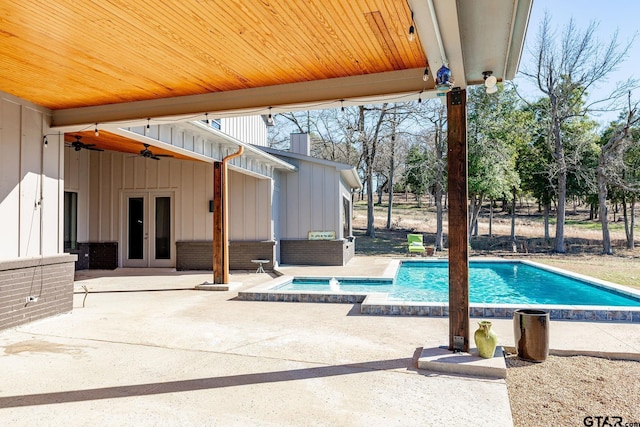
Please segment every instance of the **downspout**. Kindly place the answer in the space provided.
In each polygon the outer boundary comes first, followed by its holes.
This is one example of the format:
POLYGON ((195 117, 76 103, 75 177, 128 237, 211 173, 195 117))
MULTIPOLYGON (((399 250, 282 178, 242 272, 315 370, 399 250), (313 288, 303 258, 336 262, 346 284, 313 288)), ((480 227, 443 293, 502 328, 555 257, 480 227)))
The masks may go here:
POLYGON ((228 229, 229 231, 228 222, 228 176, 227 165, 228 161, 240 156, 244 153, 244 146, 239 146, 238 151, 224 157, 222 161, 223 167, 223 222, 223 243, 224 247, 223 258, 223 272, 222 283, 227 284, 229 283, 229 248, 228 229))

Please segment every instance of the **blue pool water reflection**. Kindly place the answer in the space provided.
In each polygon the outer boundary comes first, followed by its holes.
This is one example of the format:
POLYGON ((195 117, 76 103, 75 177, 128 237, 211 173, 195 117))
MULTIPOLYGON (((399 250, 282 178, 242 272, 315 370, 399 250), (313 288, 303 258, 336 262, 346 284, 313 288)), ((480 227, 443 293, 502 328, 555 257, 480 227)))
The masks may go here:
MULTIPOLYGON (((487 262, 479 261, 471 261, 469 265, 470 303, 517 304, 606 306, 640 307, 640 299, 615 290, 611 290, 579 279, 559 274, 516 261, 487 262)), ((389 301, 435 302, 448 302, 448 262, 406 261, 401 263, 394 280, 376 279, 341 279, 337 282, 326 279, 313 279, 297 278, 280 289, 284 290, 359 293, 383 292, 388 294, 389 301)))

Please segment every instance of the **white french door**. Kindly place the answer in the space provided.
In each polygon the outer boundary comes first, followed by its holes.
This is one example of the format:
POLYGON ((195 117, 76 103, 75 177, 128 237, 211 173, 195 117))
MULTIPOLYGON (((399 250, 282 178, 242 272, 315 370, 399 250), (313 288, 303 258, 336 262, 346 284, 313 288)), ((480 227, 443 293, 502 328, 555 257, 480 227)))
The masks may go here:
POLYGON ((175 267, 175 255, 173 215, 173 192, 125 192, 123 206, 124 212, 123 243, 123 267, 175 267))

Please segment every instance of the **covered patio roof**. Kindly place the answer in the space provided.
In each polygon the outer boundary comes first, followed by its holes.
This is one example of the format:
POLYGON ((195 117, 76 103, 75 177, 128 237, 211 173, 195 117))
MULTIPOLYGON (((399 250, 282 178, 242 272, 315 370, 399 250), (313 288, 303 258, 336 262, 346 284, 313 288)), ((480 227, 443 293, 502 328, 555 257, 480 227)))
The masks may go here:
POLYGON ((52 0, 45 5, 36 0, 9 0, 1 3, 2 28, 0 32, 0 90, 51 109, 51 125, 63 131, 77 131, 89 124, 146 122, 147 118, 173 118, 180 120, 203 118, 205 114, 217 117, 353 105, 387 99, 406 100, 435 95, 433 74, 447 60, 457 87, 483 82, 483 71, 491 70, 498 80, 514 78, 520 57, 532 0, 494 0, 486 3, 473 0, 379 0, 304 2, 293 0, 274 2, 214 0, 185 0, 171 3, 151 0, 52 0), (409 27, 414 25, 416 38, 409 41, 409 27), (422 79, 426 66, 431 70, 426 82, 422 79))
MULTIPOLYGON (((146 125, 159 118, 163 123, 245 115, 254 115, 426 98, 438 94, 433 77, 442 64, 448 64, 458 90, 447 93, 449 161, 449 173, 450 350, 468 350, 469 339, 466 149, 466 86, 483 83, 484 72, 491 71, 498 81, 512 79, 517 71, 533 0, 327 0, 319 2, 290 0, 276 2, 227 0, 182 0, 174 3, 155 0, 52 0, 44 4, 37 0, 8 0, 0 3, 0 90, 50 110, 50 127, 59 132, 76 132, 107 124, 118 129, 146 125)), ((228 283, 227 231, 223 229, 220 241, 214 245, 214 277, 220 277, 218 268, 224 267, 223 283, 228 283)), ((214 190, 214 200, 228 200, 214 190)), ((218 219, 216 225, 228 224, 227 220, 218 219)))

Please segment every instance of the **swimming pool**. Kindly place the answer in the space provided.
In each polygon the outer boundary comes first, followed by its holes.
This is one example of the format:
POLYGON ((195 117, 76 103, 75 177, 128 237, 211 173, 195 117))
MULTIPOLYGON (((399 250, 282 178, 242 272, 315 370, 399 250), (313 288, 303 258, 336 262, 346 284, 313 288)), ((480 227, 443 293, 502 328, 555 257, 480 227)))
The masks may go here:
MULTIPOLYGON (((470 315, 481 317, 510 317, 516 308, 541 308, 550 311, 551 319, 640 321, 640 291, 568 272, 528 261, 472 260, 469 264, 470 290, 470 315)), ((448 263, 442 260, 398 261, 393 274, 383 278, 360 278, 294 277, 283 278, 265 289, 240 295, 240 299, 286 301, 362 303, 361 311, 366 314, 390 314, 448 316, 448 263)))

